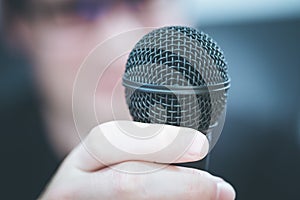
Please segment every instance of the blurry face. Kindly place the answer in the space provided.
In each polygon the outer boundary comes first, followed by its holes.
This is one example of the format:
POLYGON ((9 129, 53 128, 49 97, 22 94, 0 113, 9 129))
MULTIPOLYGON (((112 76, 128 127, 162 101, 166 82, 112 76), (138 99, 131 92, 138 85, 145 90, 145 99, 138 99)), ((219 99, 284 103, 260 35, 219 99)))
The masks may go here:
MULTIPOLYGON (((44 107, 46 111, 54 112, 62 116, 72 116, 72 89, 76 74, 84 59, 93 48, 101 42, 112 36, 131 29, 141 27, 154 27, 168 25, 175 25, 182 24, 183 22, 174 2, 155 0, 130 1, 136 3, 129 3, 129 1, 94 0, 81 0, 77 1, 67 0, 35 0, 31 8, 32 16, 30 20, 23 21, 23 32, 27 49, 32 59, 38 88, 43 98, 44 107)), ((125 67, 126 55, 112 63, 112 68, 101 81, 104 82, 101 91, 96 91, 95 94, 99 100, 96 106, 97 112, 101 114, 101 119, 100 123, 104 121, 112 120, 112 116, 106 113, 111 112, 109 105, 102 104, 100 99, 106 99, 111 96, 111 92, 115 86, 116 81, 121 77, 125 67)), ((83 108, 82 115, 84 120, 84 108, 88 102, 84 100, 87 95, 85 92, 90 88, 82 88, 80 91, 82 95, 81 107, 83 108)), ((117 45, 112 45, 105 51, 103 51, 103 55, 109 55, 123 45, 120 41, 117 45)), ((121 112, 127 109, 125 103, 125 99, 120 99, 118 107, 121 112)), ((123 90, 119 88, 115 92, 123 95, 123 90)), ((98 63, 94 63, 99 67, 105 67, 98 63)), ((86 78, 87 82, 90 77, 87 73, 86 78)))

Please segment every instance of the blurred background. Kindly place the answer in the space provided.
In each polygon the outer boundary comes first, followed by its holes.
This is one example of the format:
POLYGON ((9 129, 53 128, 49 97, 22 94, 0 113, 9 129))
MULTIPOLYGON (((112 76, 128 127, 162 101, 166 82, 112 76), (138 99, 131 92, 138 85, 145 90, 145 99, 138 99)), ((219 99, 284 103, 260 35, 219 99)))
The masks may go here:
POLYGON ((232 79, 232 83, 229 95, 226 123, 220 139, 212 152, 211 172, 223 175, 235 185, 238 192, 238 199, 298 199, 297 191, 300 187, 298 181, 300 177, 300 132, 299 128, 300 76, 300 62, 299 58, 300 46, 300 20, 294 19, 281 19, 252 21, 210 26, 205 26, 204 30, 212 35, 223 49, 229 64, 229 71, 232 79))
MULTIPOLYGON (((232 82, 229 94, 226 123, 219 141, 212 152, 211 159, 210 172, 223 177, 235 186, 237 193, 237 199, 244 200, 270 199, 275 200, 299 200, 300 178, 300 62, 300 1, 295 0, 235 1, 219 1, 213 0, 207 1, 187 0, 180 2, 188 12, 187 16, 194 21, 199 29, 207 33, 219 43, 225 53, 232 82)), ((48 143, 44 138, 34 133, 44 129, 37 103, 38 99, 33 85, 31 68, 25 58, 15 51, 8 51, 2 38, 0 46, 0 84, 1 160, 3 159, 0 173, 3 178, 1 190, 7 187, 6 194, 33 192, 26 197, 34 198, 37 192, 41 191, 58 164, 54 155, 48 153, 44 158, 43 153, 49 151, 48 143), (39 148, 38 152, 28 146, 39 148), (23 166, 27 166, 25 172, 23 166)))

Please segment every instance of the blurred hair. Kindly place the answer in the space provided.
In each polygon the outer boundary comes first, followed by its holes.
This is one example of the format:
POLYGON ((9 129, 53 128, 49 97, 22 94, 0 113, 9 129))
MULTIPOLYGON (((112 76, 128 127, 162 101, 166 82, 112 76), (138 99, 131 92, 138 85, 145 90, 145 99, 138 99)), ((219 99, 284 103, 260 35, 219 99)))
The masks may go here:
MULTIPOLYGON (((0 8, 1 9, 0 13, 2 13, 0 15, 2 19, 2 24, 6 29, 14 21, 16 17, 29 18, 33 16, 31 16, 33 9, 32 11, 32 6, 33 6, 39 1, 27 0, 0 0, 1 4, 2 4, 0 8)), ((139 3, 148 1, 150 0, 122 0, 129 4, 133 5, 139 3)), ((107 2, 112 2, 116 3, 117 2, 122 2, 119 0, 113 0, 115 1, 109 0, 90 0, 88 1, 94 2, 101 1, 102 3, 107 2)), ((84 0, 80 0, 83 1, 84 3, 84 0)))

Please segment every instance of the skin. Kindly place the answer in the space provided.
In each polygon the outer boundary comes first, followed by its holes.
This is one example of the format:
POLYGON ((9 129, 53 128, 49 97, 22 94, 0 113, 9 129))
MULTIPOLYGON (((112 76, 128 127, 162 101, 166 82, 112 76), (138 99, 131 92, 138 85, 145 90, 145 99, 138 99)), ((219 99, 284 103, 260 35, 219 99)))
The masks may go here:
MULTIPOLYGON (((211 199, 230 200, 235 198, 234 188, 220 178, 215 177, 203 171, 199 170, 166 165, 170 163, 189 162, 201 159, 207 154, 208 142, 202 133, 194 131, 186 133, 196 138, 187 150, 178 159, 170 159, 171 151, 167 154, 137 156, 133 154, 124 155, 116 153, 110 148, 105 148, 103 137, 116 128, 116 123, 104 123, 115 119, 110 117, 108 106, 100 102, 96 105, 97 113, 101 114, 100 126, 96 123, 85 127, 88 131, 82 136, 83 142, 76 134, 72 112, 72 90, 77 71, 84 59, 95 46, 109 37, 116 34, 139 27, 154 27, 170 25, 187 24, 179 14, 176 4, 166 6, 165 1, 154 0, 145 2, 142 7, 134 12, 120 2, 92 21, 84 21, 67 16, 57 16, 51 20, 39 18, 29 21, 18 17, 13 23, 14 37, 32 62, 36 85, 42 100, 42 111, 49 131, 47 136, 53 149, 60 158, 66 157, 39 199, 165 199, 200 199, 207 200, 211 199), (154 172, 135 174, 141 170, 154 172), (100 131, 104 126, 105 130, 100 131)), ((126 60, 120 59, 112 64, 118 67, 102 80, 106 83, 103 91, 96 91, 96 98, 101 99, 109 98, 114 85, 109 83, 119 79, 122 75, 124 68, 126 60)), ((164 126, 164 130, 167 136, 152 141, 146 146, 135 144, 130 141, 123 141, 124 146, 133 147, 136 153, 148 151, 147 147, 159 148, 167 142, 172 142, 170 136, 179 129, 188 130, 184 128, 164 126)), ((84 97, 88 95, 83 88, 82 92, 81 121, 86 119, 84 107, 88 105, 84 97)), ((128 110, 124 101, 115 103, 119 110, 128 110)), ((102 53, 106 55, 114 51, 122 44, 110 46, 109 50, 102 53)), ((64 0, 49 1, 39 0, 38 2, 58 3, 64 0)), ((130 133, 138 135, 141 133, 141 129, 135 129, 130 133)), ((119 138, 111 136, 111 143, 117 142, 119 138)), ((133 122, 125 120, 124 125, 131 126, 133 122)), ((154 128, 158 125, 153 124, 147 128, 154 128)), ((87 74, 86 78, 88 81, 91 75, 87 74)), ((120 88, 117 93, 123 93, 120 88)))

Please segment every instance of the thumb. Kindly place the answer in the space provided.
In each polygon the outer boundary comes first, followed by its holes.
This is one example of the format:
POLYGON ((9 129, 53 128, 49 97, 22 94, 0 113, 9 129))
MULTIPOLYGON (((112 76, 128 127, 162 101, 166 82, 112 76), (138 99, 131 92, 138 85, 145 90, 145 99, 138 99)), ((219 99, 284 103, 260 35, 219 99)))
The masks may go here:
POLYGON ((105 167, 127 161, 141 161, 161 163, 171 163, 190 162, 199 160, 205 157, 208 152, 209 146, 207 138, 200 132, 190 128, 178 127, 162 124, 147 124, 138 122, 126 121, 112 121, 100 125, 94 128, 82 142, 71 153, 66 160, 70 164, 84 171, 92 171, 99 170, 105 167))

